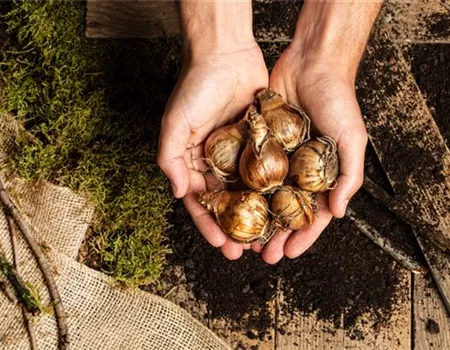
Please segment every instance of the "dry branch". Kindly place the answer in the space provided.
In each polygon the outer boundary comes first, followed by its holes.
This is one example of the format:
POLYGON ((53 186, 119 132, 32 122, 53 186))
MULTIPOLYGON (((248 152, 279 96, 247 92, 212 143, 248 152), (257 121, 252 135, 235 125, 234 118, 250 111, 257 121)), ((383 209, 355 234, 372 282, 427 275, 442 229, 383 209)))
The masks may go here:
POLYGON ((346 217, 352 221, 358 229, 382 249, 403 266, 408 269, 415 273, 426 273, 427 269, 424 267, 413 258, 403 251, 397 248, 392 244, 388 238, 384 236, 380 233, 367 222, 360 218, 358 218, 356 213, 351 208, 347 208, 346 217))
MULTIPOLYGON (((13 219, 9 215, 7 217, 11 239, 11 243, 13 255, 13 260, 14 266, 17 272, 20 273, 19 259, 18 250, 18 243, 17 230, 13 219)), ((37 350, 37 342, 32 322, 31 315, 23 305, 21 306, 25 327, 26 327, 30 342, 30 346, 31 350, 37 350)))
POLYGON ((69 350, 69 341, 68 330, 65 311, 63 307, 62 301, 51 269, 44 254, 35 238, 35 234, 33 229, 29 224, 22 216, 20 212, 12 201, 7 190, 2 178, 0 176, 0 198, 7 211, 7 214, 12 216, 17 224, 23 235, 30 247, 37 261, 46 282, 50 294, 53 301, 53 305, 58 329, 59 343, 59 349, 64 350, 69 350))

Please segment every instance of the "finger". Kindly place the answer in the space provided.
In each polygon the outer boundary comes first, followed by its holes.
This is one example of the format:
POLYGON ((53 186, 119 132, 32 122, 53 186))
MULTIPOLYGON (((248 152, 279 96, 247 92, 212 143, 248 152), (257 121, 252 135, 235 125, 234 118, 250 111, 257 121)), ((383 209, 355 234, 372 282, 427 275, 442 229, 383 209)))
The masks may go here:
POLYGON ((243 253, 243 249, 242 245, 239 244, 228 239, 220 248, 223 254, 227 259, 231 260, 235 260, 239 259, 242 255, 243 253))
POLYGON ((189 187, 189 170, 184 159, 190 135, 190 129, 182 115, 174 111, 172 112, 169 107, 164 116, 162 121, 158 159, 157 161, 159 166, 171 182, 173 193, 176 198, 180 198, 184 197, 189 187))
POLYGON ((261 243, 257 241, 258 242, 253 243, 251 246, 252 250, 256 252, 257 253, 261 253, 263 250, 263 245, 261 245, 261 243))
POLYGON ((290 236, 284 247, 284 254, 291 259, 296 258, 302 254, 308 249, 309 249, 332 219, 332 214, 327 205, 327 198, 324 196, 318 196, 317 200, 319 208, 319 211, 315 215, 314 221, 311 227, 293 232, 290 236))
POLYGON ((247 250, 251 249, 251 244, 242 244, 242 246, 243 250, 247 250))
POLYGON ((184 159, 185 163, 189 169, 192 169, 199 172, 204 173, 209 169, 207 165, 204 160, 204 152, 203 150, 204 144, 202 143, 198 145, 188 145, 188 146, 184 155, 184 159))
POLYGON ((359 189, 362 185, 364 176, 364 163, 365 151, 367 143, 367 134, 361 119, 360 122, 340 136, 338 142, 338 151, 340 166, 340 175, 337 181, 337 187, 330 192, 329 201, 330 209, 334 216, 340 218, 345 215, 346 208, 351 198, 359 189))
POLYGON ((264 247, 262 253, 262 257, 265 262, 269 264, 275 264, 279 262, 283 258, 284 254, 284 248, 285 244, 289 237, 292 231, 277 230, 277 231, 268 243, 264 247))
POLYGON ((224 190, 225 188, 224 183, 223 183, 219 180, 211 173, 207 173, 203 175, 206 182, 206 187, 209 191, 213 191, 224 190))
POLYGON ((195 171, 191 170, 191 176, 189 192, 183 199, 184 203, 196 226, 208 242, 215 247, 221 247, 227 240, 227 236, 225 235, 217 224, 212 214, 198 203, 194 193, 205 188, 205 180, 203 176, 195 171))

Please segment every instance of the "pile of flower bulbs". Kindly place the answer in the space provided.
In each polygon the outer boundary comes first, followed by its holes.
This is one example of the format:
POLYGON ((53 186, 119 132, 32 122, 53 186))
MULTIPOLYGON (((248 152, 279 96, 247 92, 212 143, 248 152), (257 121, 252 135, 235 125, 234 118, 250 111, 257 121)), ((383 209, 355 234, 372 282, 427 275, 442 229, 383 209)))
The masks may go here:
POLYGON ((243 182, 245 190, 233 191, 208 191, 197 194, 200 204, 214 213, 218 224, 225 233, 235 241, 241 243, 251 243, 258 240, 267 241, 277 228, 285 230, 296 230, 310 226, 313 222, 316 205, 313 195, 335 188, 339 170, 339 164, 335 140, 327 136, 318 137, 310 141, 310 121, 305 112, 286 103, 282 96, 267 88, 256 95, 256 102, 249 107, 244 118, 237 123, 225 126, 212 132, 205 144, 205 156, 207 164, 215 176, 223 182, 243 182))

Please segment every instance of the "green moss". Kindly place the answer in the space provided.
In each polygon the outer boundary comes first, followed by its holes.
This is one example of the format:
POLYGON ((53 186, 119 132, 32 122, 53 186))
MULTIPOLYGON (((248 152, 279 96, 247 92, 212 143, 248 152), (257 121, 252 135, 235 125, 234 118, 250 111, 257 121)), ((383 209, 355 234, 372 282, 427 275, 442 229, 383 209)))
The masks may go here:
POLYGON ((17 273, 13 266, 7 261, 5 257, 0 250, 0 271, 10 282, 13 288, 20 303, 26 307, 27 311, 33 314, 38 314, 41 310, 41 305, 39 295, 35 289, 32 285, 22 280, 22 279, 17 273))
POLYGON ((120 281, 130 285, 148 284, 156 280, 161 273, 168 250, 165 244, 164 233, 167 228, 166 216, 170 210, 171 197, 167 181, 155 163, 160 118, 166 101, 178 74, 180 45, 179 40, 136 40, 132 41, 92 40, 83 37, 84 7, 79 1, 26 1, 12 4, 4 19, 7 29, 0 72, 1 89, 4 110, 14 113, 33 137, 23 137, 14 160, 13 169, 24 178, 49 180, 89 195, 99 214, 93 225, 93 244, 97 266, 120 281))

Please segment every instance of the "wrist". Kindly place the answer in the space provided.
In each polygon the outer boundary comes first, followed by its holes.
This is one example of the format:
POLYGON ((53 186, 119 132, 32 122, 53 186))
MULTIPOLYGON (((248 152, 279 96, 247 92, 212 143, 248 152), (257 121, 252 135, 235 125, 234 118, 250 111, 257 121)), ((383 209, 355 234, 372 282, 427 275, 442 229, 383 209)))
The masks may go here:
POLYGON ((337 2, 333 1, 325 2, 313 0, 306 0, 298 21, 295 34, 289 49, 301 63, 303 67, 318 69, 325 68, 329 71, 333 70, 345 79, 354 80, 360 60, 362 56, 373 25, 378 15, 382 4, 380 0, 366 2, 356 1, 337 2))
POLYGON ((230 54, 252 48, 256 45, 252 30, 252 9, 251 0, 237 2, 217 1, 204 2, 190 1, 182 1, 180 5, 184 41, 186 53, 189 57, 194 59, 206 56, 230 54))

